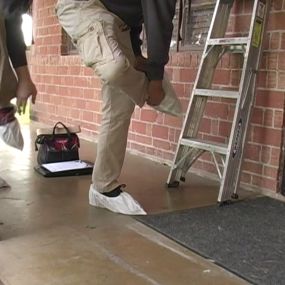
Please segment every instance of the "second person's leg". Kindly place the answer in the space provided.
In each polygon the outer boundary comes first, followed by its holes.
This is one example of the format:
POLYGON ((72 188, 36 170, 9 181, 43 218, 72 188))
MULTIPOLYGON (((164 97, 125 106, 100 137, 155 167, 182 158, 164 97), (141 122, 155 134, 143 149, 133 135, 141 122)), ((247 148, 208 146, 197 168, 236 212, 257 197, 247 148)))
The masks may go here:
POLYGON ((9 58, 7 49, 6 40, 6 32, 4 20, 1 16, 0 19, 0 138, 7 144, 18 149, 22 149, 24 144, 23 139, 18 121, 15 116, 16 109, 15 106, 10 103, 11 100, 16 97, 17 84, 17 80, 12 68, 9 58))

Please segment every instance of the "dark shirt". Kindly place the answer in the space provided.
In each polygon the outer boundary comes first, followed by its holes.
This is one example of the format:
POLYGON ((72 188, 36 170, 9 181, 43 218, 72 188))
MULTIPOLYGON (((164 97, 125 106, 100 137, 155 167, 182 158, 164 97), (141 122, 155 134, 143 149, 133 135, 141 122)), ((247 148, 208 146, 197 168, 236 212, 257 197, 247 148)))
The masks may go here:
POLYGON ((142 27, 143 22, 146 30, 148 62, 149 63, 148 68, 147 75, 149 79, 154 80, 163 79, 164 67, 169 59, 169 51, 173 28, 172 22, 175 12, 176 0, 101 0, 105 7, 124 21, 131 29, 131 39, 134 52, 137 55, 141 54, 140 44, 141 45, 140 34, 142 27))

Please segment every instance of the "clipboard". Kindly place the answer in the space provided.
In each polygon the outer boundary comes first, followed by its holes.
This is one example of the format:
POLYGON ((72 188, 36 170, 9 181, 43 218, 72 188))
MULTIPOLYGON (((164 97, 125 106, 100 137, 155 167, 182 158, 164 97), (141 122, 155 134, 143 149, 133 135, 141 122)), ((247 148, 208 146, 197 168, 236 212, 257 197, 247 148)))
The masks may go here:
POLYGON ((45 177, 58 177, 73 176, 88 175, 92 174, 94 164, 88 161, 76 160, 75 161, 59 162, 39 165, 35 167, 34 168, 35 171, 45 177))

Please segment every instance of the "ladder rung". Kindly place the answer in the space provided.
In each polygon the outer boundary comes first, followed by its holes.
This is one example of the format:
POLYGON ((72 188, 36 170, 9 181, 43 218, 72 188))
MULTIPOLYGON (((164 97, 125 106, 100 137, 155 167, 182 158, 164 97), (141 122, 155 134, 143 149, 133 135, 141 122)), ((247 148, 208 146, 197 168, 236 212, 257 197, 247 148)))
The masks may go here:
POLYGON ((182 145, 191 147, 204 150, 207 151, 226 155, 227 153, 228 146, 225 144, 213 142, 198 139, 188 138, 186 137, 181 139, 181 143, 182 145))
POLYGON ((203 89, 197 89, 194 91, 194 95, 210 97, 228 98, 233 99, 237 99, 239 96, 239 92, 237 91, 221 90, 203 89))
POLYGON ((207 43, 209 45, 230 45, 228 46, 235 45, 245 45, 249 43, 249 38, 247 37, 235 37, 231 38, 217 38, 209 39, 207 43))

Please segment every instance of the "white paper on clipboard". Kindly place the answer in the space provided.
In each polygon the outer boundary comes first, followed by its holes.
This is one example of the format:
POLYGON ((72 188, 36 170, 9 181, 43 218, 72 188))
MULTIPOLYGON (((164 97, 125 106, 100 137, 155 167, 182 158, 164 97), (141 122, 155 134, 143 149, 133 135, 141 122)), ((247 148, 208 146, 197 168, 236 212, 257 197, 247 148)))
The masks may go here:
POLYGON ((73 161, 69 161, 52 163, 44 164, 40 165, 49 171, 55 173, 53 172, 58 172, 72 170, 76 170, 80 169, 89 168, 93 167, 93 165, 89 163, 80 160, 77 160, 73 161))

